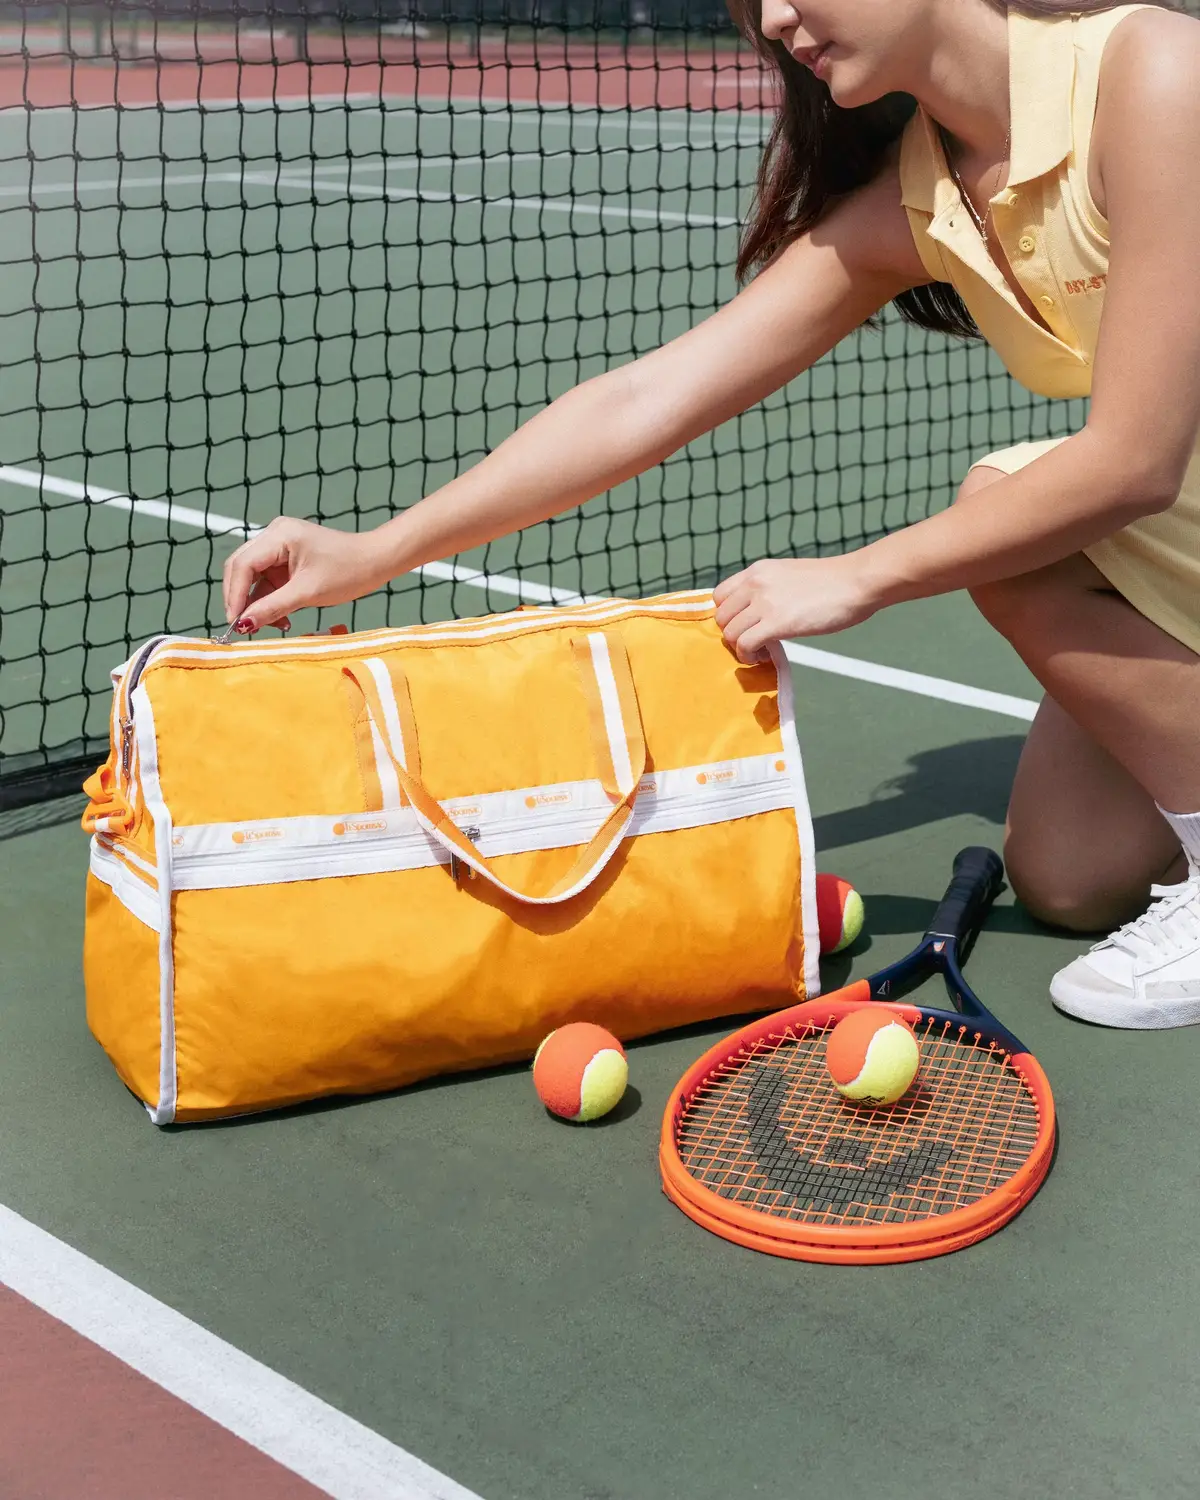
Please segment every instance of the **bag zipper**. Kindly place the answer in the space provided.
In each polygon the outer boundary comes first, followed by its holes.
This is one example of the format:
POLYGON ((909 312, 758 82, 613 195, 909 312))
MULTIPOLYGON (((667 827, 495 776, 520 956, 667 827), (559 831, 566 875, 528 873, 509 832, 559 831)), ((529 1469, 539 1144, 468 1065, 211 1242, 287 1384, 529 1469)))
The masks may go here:
MULTIPOLYGON (((343 846, 310 839, 281 845, 268 843, 236 852, 176 850, 174 860, 176 869, 229 869, 262 870, 300 864, 326 854, 343 853, 343 846)), ((594 835, 600 810, 592 808, 584 812, 541 816, 535 826, 547 836, 547 842, 530 844, 520 837, 513 840, 515 847, 497 849, 490 857, 547 848, 562 848, 586 842, 594 835)), ((763 806, 768 788, 756 782, 722 798, 721 805, 727 815, 718 821, 791 806, 790 801, 763 806)), ((430 851, 430 836, 418 827, 365 840, 358 848, 430 851)), ((529 823, 511 818, 495 821, 487 830, 475 825, 462 827, 462 832, 476 845, 485 834, 489 843, 504 843, 531 828, 529 823)), ((666 820, 667 826, 653 831, 675 831, 695 825, 687 821, 671 826, 671 811, 686 809, 704 799, 680 794, 656 799, 655 821, 666 820)), ((476 873, 459 857, 448 853, 445 859, 456 882, 464 870, 473 879, 476 873)), ((176 830, 186 836, 187 827, 176 830)))
MULTIPOLYGON (((461 871, 465 862, 461 860, 457 854, 450 852, 450 873, 455 883, 459 884, 461 871)), ((460 830, 467 839, 476 845, 481 835, 481 828, 474 826, 467 826, 460 830)), ((476 871, 471 866, 466 865, 467 878, 472 880, 476 879, 476 871)))
POLYGON ((135 724, 132 697, 150 657, 160 644, 176 638, 165 634, 153 637, 140 648, 131 659, 117 690, 123 696, 124 712, 119 718, 119 765, 118 786, 129 792, 132 770, 132 747, 135 724))

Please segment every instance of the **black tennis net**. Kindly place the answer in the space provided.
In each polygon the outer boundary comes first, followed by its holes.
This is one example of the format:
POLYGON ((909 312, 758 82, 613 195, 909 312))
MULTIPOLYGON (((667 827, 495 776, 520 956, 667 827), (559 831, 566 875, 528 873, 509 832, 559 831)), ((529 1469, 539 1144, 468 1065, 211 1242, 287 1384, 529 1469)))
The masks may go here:
MULTIPOLYGON (((452 478, 558 393, 679 333, 733 295, 737 225, 750 195, 770 104, 769 91, 716 0, 297 0, 0 7, 0 807, 71 792, 106 753, 109 671, 151 633, 204 633, 223 623, 218 583, 221 560, 249 530, 283 511, 350 528, 371 526, 452 478)), ((574 597, 706 585, 756 556, 840 551, 943 506, 973 455, 1012 441, 1064 432, 1083 421, 1080 403, 1044 403, 1016 388, 985 349, 925 336, 887 318, 881 331, 859 333, 786 390, 579 512, 396 581, 386 593, 329 616, 360 628, 574 597)))

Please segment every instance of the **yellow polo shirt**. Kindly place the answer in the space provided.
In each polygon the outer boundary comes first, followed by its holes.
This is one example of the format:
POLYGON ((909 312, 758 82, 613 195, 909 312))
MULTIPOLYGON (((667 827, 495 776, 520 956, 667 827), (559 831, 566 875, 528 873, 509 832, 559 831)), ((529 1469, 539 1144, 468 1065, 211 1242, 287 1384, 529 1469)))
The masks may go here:
MULTIPOLYGON (((1110 244, 1107 221, 1095 206, 1088 187, 1088 156, 1104 46, 1118 23, 1145 5, 1125 5, 1106 12, 1038 20, 1009 10, 1011 135, 1009 183, 991 199, 992 225, 1016 279, 1045 323, 1045 328, 1025 312, 980 235, 950 173, 936 125, 921 109, 909 123, 902 144, 900 171, 903 200, 921 259, 931 277, 955 286, 983 334, 1015 379, 1033 392, 1056 399, 1088 396, 1103 310, 1110 244)), ((1089 557, 1123 596, 1167 632, 1200 654, 1200 447, 1173 508, 1144 518, 1087 549, 1089 557)), ((1063 438, 1018 445, 976 461, 1011 474, 1046 453, 1063 438)))

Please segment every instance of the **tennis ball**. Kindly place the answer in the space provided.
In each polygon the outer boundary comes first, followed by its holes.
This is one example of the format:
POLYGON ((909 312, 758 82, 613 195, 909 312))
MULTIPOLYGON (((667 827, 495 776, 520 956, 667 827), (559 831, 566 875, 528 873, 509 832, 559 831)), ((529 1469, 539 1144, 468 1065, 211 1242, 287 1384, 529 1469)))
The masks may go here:
POLYGON ((619 1040, 605 1029, 592 1023, 576 1022, 564 1026, 550 1033, 538 1047, 533 1064, 533 1085, 542 1103, 554 1114, 575 1122, 593 1121, 608 1113, 622 1098, 627 1085, 628 1071, 626 1056, 619 1040))
POLYGON ((861 896, 849 883, 832 875, 818 874, 816 878, 817 910, 821 953, 836 953, 850 946, 858 937, 863 929, 865 913, 861 896))
POLYGON ((826 1063, 833 1081, 842 1094, 853 1101, 877 1105, 894 1103, 906 1092, 916 1077, 920 1059, 919 1047, 911 1029, 903 1019, 885 1009, 865 1007, 850 1013, 833 1027, 826 1044, 826 1063))

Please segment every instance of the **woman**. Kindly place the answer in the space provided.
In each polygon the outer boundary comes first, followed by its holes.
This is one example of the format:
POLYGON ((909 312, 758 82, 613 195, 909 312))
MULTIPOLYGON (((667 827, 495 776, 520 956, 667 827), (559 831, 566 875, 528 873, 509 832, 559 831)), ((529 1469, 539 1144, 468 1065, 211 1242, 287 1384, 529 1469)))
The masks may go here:
POLYGON ((1016 773, 1005 844, 1011 882, 1028 908, 1047 921, 1083 932, 1127 924, 1056 976, 1050 992, 1061 1009, 1103 1024, 1152 1028, 1200 1022, 1200 810, 1200 675, 1200 24, 1162 4, 1115 6, 1090 0, 760 0, 734 0, 740 23, 781 77, 784 102, 767 150, 739 269, 759 274, 728 306, 671 344, 571 391, 526 424, 477 467, 370 534, 348 534, 282 518, 240 549, 225 567, 227 617, 245 633, 306 605, 334 605, 363 595, 400 573, 554 515, 636 474, 791 380, 889 302, 922 326, 987 338, 1019 381, 1049 397, 1093 396, 1086 428, 1063 441, 1022 445, 979 461, 950 509, 842 557, 759 561, 716 589, 717 620, 739 658, 752 661, 772 639, 837 632, 896 602, 965 588, 1047 690, 1016 773))

